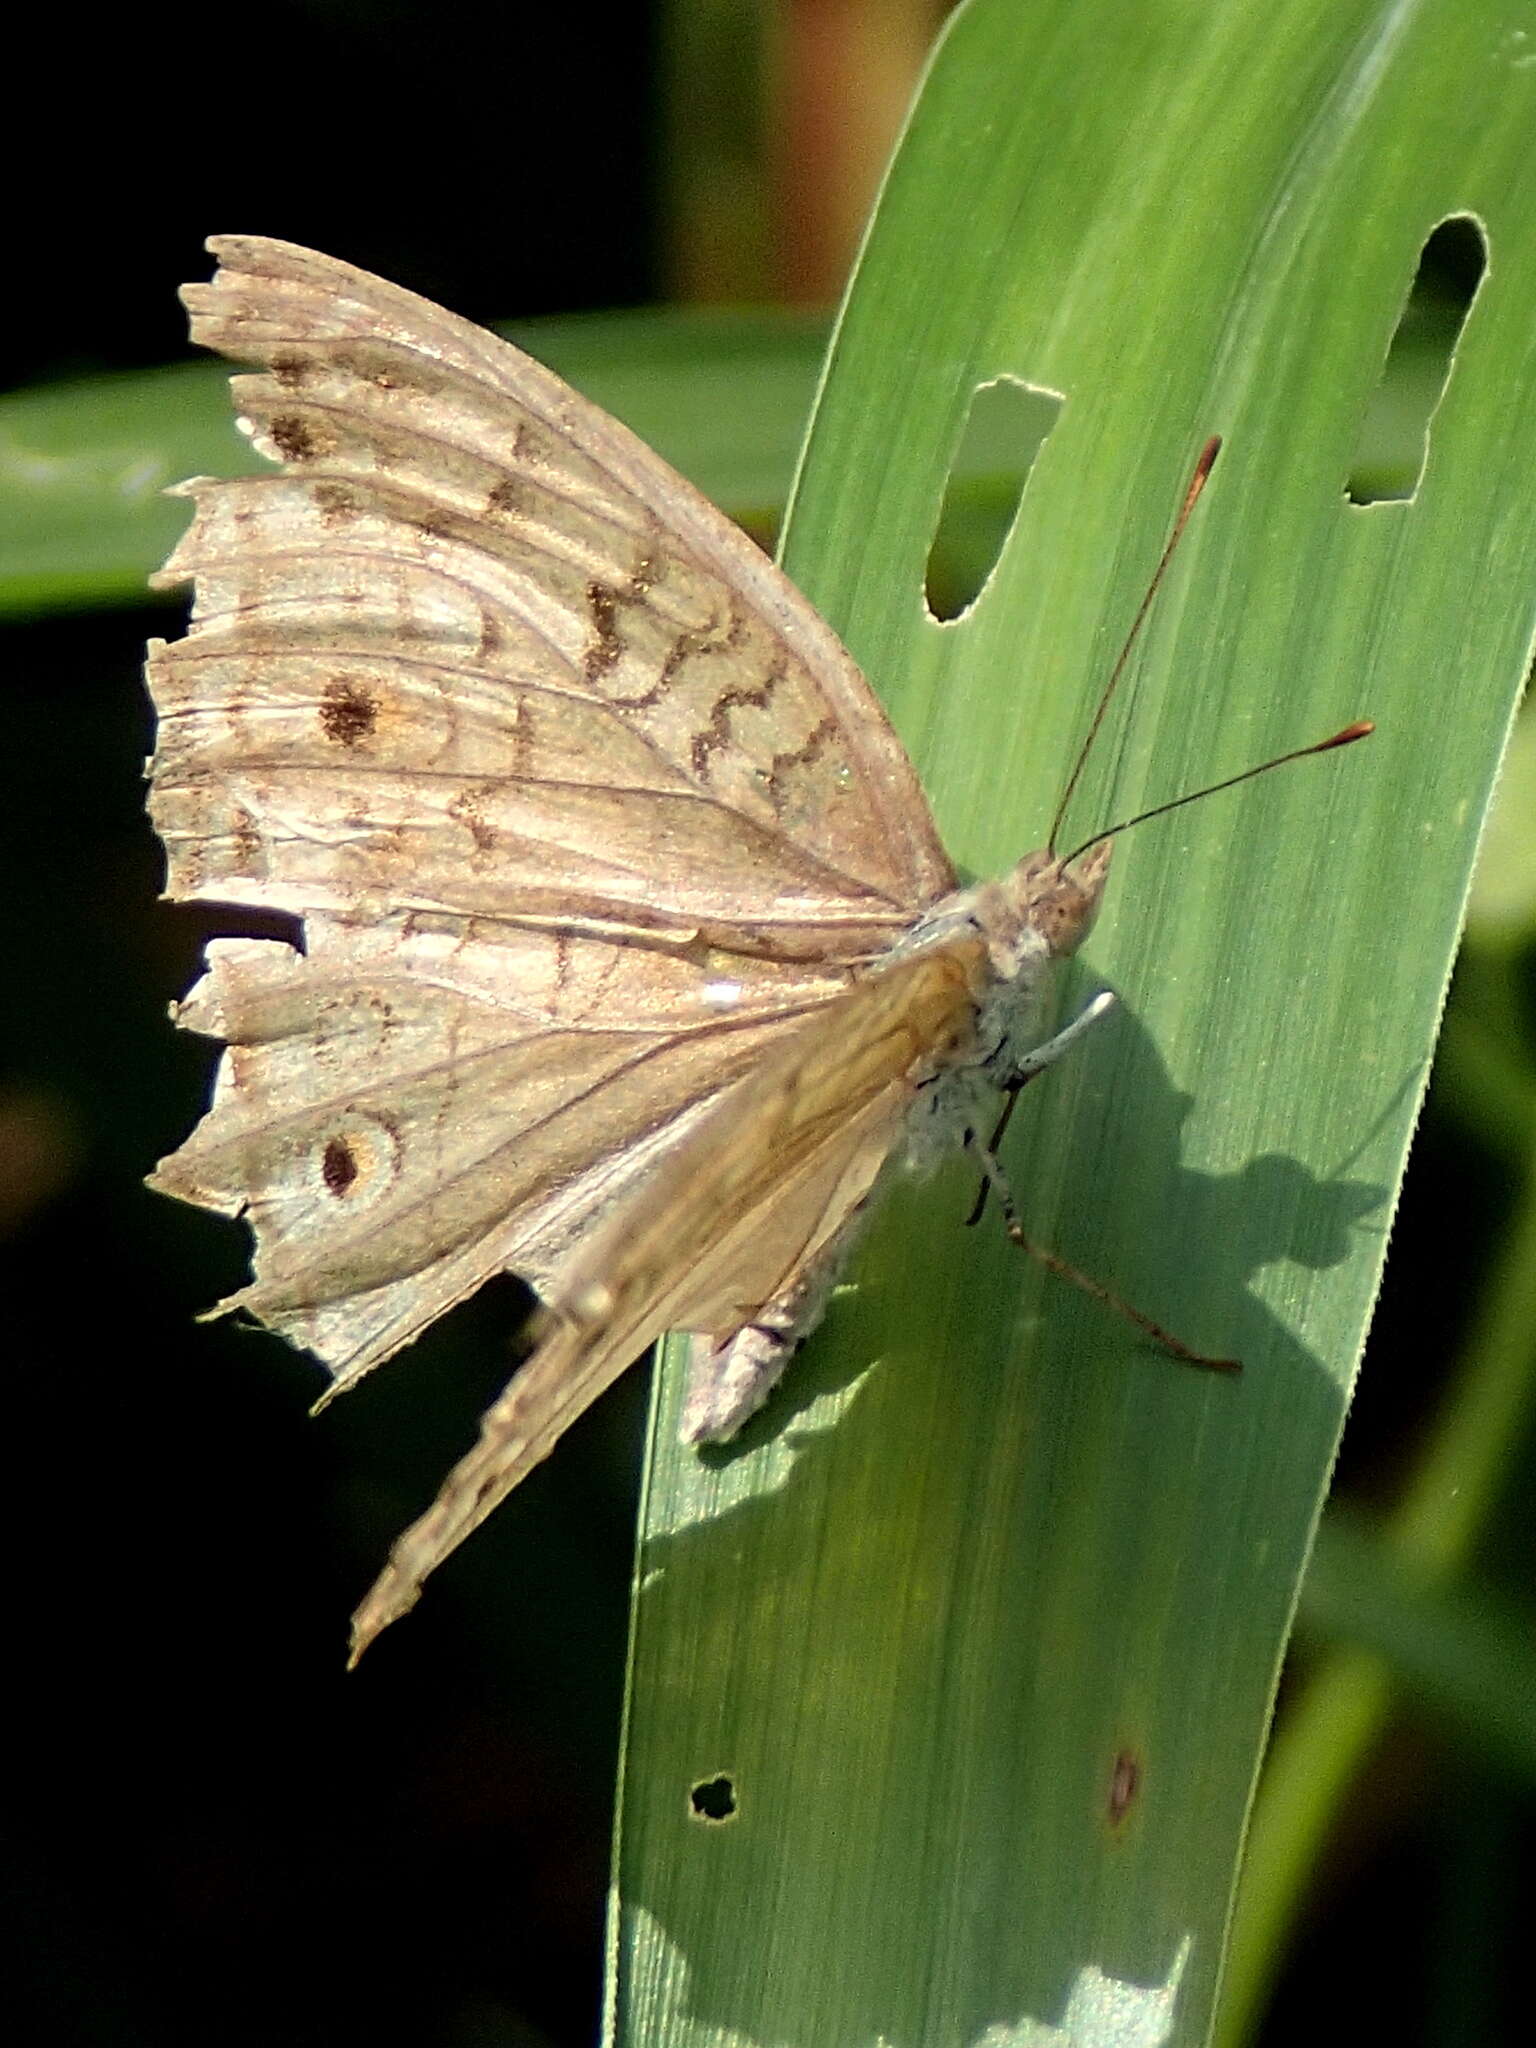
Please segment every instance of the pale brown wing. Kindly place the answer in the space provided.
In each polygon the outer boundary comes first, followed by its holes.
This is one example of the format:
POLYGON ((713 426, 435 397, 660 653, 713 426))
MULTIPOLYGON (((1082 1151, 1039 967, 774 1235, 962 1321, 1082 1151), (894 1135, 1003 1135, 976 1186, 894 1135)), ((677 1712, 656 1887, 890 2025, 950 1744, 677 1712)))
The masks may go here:
POLYGON ((552 1288, 582 1235, 805 1010, 829 999, 953 880, 910 767, 865 683, 827 628, 755 547, 627 432, 509 345, 364 272, 280 242, 224 237, 215 281, 186 289, 196 338, 270 372, 234 381, 250 432, 279 474, 188 486, 198 517, 158 580, 196 580, 193 626, 184 641, 152 647, 148 676, 160 720, 150 808, 169 853, 168 894, 279 907, 305 918, 304 952, 263 940, 218 943, 179 1020, 230 1042, 209 1117, 157 1171, 157 1186, 249 1219, 257 1236, 255 1284, 230 1299, 317 1353, 344 1386, 505 1267, 552 1288))
POLYGON ((211 284, 186 287, 195 340, 270 371, 233 380, 243 424, 280 474, 183 486, 198 506, 194 524, 156 581, 197 583, 189 637, 152 650, 149 683, 162 719, 151 809, 170 856, 169 893, 278 906, 610 921, 794 958, 867 957, 954 883, 912 768, 865 681, 825 624, 755 545, 633 436, 509 344, 353 267, 282 243, 229 236, 210 243, 223 265, 211 284))
POLYGON ((553 1447, 561 1434, 639 1353, 669 1328, 730 1332, 779 1288, 790 1268, 828 1240, 861 1199, 899 1136, 917 1084, 962 1053, 971 1037, 986 965, 983 941, 967 938, 897 961, 814 1014, 682 1139, 642 1192, 617 1209, 584 1249, 549 1307, 548 1335, 482 1420, 479 1441, 450 1474, 433 1506, 397 1540, 387 1566, 354 1617, 354 1660, 382 1629, 414 1605, 425 1579, 553 1447), (785 1241, 784 1216, 799 1219, 796 1242, 785 1241))
POLYGON ((255 1279, 214 1311, 245 1309, 323 1360, 340 1390, 406 1343, 495 1272, 514 1270, 547 1294, 594 1223, 646 1177, 687 1126, 802 1019, 838 993, 847 977, 750 960, 736 961, 731 983, 704 981, 697 963, 648 948, 508 926, 430 929, 397 917, 351 926, 316 913, 306 921, 306 953, 269 940, 220 940, 209 946, 208 972, 178 1009, 182 1025, 228 1041, 209 1112, 181 1148, 159 1165, 152 1186, 246 1219, 255 1233, 255 1279), (731 991, 726 1008, 710 992, 731 991))

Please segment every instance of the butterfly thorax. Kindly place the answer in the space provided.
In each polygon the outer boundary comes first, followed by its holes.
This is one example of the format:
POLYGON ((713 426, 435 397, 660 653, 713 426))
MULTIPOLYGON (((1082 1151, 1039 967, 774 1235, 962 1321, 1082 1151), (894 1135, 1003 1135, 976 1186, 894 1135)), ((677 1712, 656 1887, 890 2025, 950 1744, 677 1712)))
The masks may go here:
POLYGON ((977 1069, 993 1087, 1006 1088, 1017 1078, 1020 1060, 1038 1043, 1056 963, 1074 954, 1090 930, 1102 897, 1111 851, 1107 841, 1071 869, 1049 851, 1030 853, 1002 877, 955 892, 928 911, 895 951, 902 953, 981 937, 985 944, 985 980, 980 994, 973 1047, 954 1061, 954 1068, 976 1076, 977 1069))

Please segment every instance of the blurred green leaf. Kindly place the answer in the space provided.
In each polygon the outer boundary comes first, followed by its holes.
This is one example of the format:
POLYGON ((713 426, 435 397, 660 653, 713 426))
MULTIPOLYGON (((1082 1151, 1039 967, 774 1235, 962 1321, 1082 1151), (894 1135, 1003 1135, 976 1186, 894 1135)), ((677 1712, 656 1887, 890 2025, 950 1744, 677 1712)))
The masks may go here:
POLYGON ((1375 1550, 1364 1555, 1344 1522, 1320 1549, 1316 1609, 1348 1639, 1309 1671, 1266 1761, 1240 1893, 1220 2040, 1245 2041, 1272 1981, 1312 1863, 1341 1800, 1385 1727, 1397 1679, 1475 1730, 1479 1746, 1522 1768, 1529 1758, 1529 1622, 1524 1658, 1512 1654, 1511 1625, 1463 1587, 1451 1594, 1510 1478, 1536 1402, 1536 1127, 1528 1114, 1520 1127, 1527 1147, 1520 1194, 1460 1359, 1447 1383, 1441 1410, 1396 1508, 1380 1525, 1375 1550))
POLYGON ((1297 1623, 1302 1630, 1373 1652, 1385 1661, 1399 1685, 1419 1704, 1454 1720, 1472 1746, 1529 1779, 1536 1778, 1536 1651, 1527 1614, 1512 1611, 1486 1588, 1474 1596, 1463 1589, 1448 1591, 1405 1567, 1393 1554, 1388 1532, 1366 1526, 1360 1517, 1335 1509, 1323 1518, 1304 1585, 1297 1623))
POLYGON ((1469 908, 1469 936, 1480 943, 1510 945, 1528 942, 1536 928, 1536 739, 1536 718, 1528 713, 1515 724, 1475 874, 1469 908))
MULTIPOLYGON (((161 494, 182 477, 263 467, 231 432, 227 373, 214 363, 195 363, 152 372, 23 390, 0 397, 0 615, 18 616, 66 607, 147 600, 147 578, 167 555, 186 523, 186 506, 161 494)), ((662 310, 548 320, 507 329, 509 335, 620 417, 736 516, 768 526, 784 502, 823 347, 826 323, 794 315, 662 310)))

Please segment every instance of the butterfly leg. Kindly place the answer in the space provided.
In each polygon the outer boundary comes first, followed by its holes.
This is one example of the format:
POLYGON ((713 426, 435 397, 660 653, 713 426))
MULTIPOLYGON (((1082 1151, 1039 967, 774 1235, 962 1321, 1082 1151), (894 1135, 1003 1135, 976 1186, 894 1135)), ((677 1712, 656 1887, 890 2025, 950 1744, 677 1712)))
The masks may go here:
POLYGON ((1181 1362, 1207 1369, 1231 1373, 1240 1371, 1240 1361, 1203 1354, 1183 1343, 1166 1328, 1064 1258, 1033 1241, 1023 1229, 1006 1176, 992 1148, 973 1136, 972 1146, 981 1161, 988 1185, 997 1192, 1009 1239, 1043 1266, 1135 1325, 1165 1351, 1181 1362))
POLYGON ((1016 1089, 1059 1060, 1084 1033, 1095 1022, 1114 1004, 1115 998, 1111 991, 1105 990, 1095 995, 1072 1021, 1046 1041, 1024 1054, 1019 1061, 1011 1085, 1016 1089))
MULTIPOLYGON (((1023 1056, 1017 1072, 1006 1085, 1004 1105, 994 1127, 988 1150, 995 1158, 1006 1133, 1022 1087, 1061 1058, 1091 1024, 1113 1005, 1115 998, 1110 991, 1102 991, 1091 1000, 1071 1023, 1023 1056)), ((984 1215, 992 1182, 989 1173, 984 1171, 973 1207, 965 1219, 967 1228, 976 1226, 984 1215)))
POLYGON ((691 1333, 687 1387, 679 1427, 680 1440, 688 1444, 728 1442, 764 1403, 800 1345, 820 1321, 856 1234, 859 1212, 855 1211, 833 1237, 790 1275, 782 1287, 744 1325, 720 1344, 709 1334, 691 1333))

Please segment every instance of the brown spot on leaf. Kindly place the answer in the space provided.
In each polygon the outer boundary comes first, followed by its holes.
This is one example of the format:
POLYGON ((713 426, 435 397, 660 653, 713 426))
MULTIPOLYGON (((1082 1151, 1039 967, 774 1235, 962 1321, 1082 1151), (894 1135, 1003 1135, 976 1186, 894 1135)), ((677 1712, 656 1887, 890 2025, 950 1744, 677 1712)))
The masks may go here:
POLYGON ((1135 1751, 1126 1748, 1115 1757, 1107 1803, 1107 1815, 1112 1827, 1118 1828, 1123 1824, 1138 1795, 1142 1773, 1141 1759, 1135 1751))
POLYGON ((340 1136, 334 1136, 325 1143, 322 1159, 322 1176, 326 1187, 333 1196, 339 1199, 345 1196, 358 1178, 360 1169, 355 1155, 347 1140, 340 1136))
POLYGON ((319 710, 320 723, 327 739, 336 744, 349 748, 357 746, 377 729, 378 703, 361 685, 348 678, 339 678, 327 685, 319 710))

